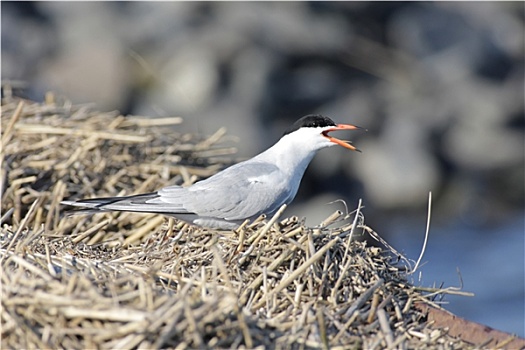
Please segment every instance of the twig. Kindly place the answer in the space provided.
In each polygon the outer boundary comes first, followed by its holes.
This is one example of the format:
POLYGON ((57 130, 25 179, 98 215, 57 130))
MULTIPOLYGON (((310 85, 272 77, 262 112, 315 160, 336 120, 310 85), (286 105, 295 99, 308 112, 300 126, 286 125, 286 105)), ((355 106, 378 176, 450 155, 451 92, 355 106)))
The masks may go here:
POLYGON ((3 132, 3 136, 0 145, 1 147, 0 152, 2 155, 2 159, 3 161, 4 153, 4 149, 7 144, 11 139, 13 135, 12 132, 14 126, 22 115, 23 110, 24 106, 24 102, 20 101, 17 106, 10 121, 6 128, 3 132))
POLYGON ((385 336, 386 341, 389 348, 391 347, 394 341, 394 338, 392 330, 390 326, 386 312, 383 308, 377 310, 377 316, 379 321, 380 327, 385 336))
POLYGON ((432 196, 432 192, 429 192, 428 203, 428 211, 426 227, 425 236, 421 252, 419 257, 414 267, 408 274, 412 274, 416 272, 418 268, 423 256, 426 249, 429 233, 430 228, 431 210, 432 196))
POLYGON ((107 225, 112 220, 108 219, 107 219, 93 226, 78 236, 72 239, 72 242, 76 244, 80 242, 86 238, 96 233, 102 228, 107 225))
MULTIPOLYGON (((17 241, 18 237, 23 229, 25 228, 27 224, 32 218, 35 210, 42 200, 41 196, 34 201, 25 217, 20 225, 17 230, 6 249, 6 251, 9 251, 15 243, 17 241)), ((5 256, 4 254, 0 260, 0 265, 3 260, 5 256)))
POLYGON ((254 235, 247 240, 248 245, 249 244, 256 245, 269 230, 272 226, 279 218, 287 207, 287 205, 283 204, 279 209, 273 216, 266 224, 262 229, 258 231, 256 235, 254 235))
MULTIPOLYGON (((355 230, 357 226, 357 222, 359 217, 362 203, 362 199, 360 198, 358 202, 358 205, 356 210, 354 219, 352 223, 352 226, 350 231, 349 242, 352 241, 353 235, 355 230)), ((346 257, 347 253, 348 250, 345 251, 345 255, 346 257)))
POLYGON ((278 294, 281 290, 285 288, 294 280, 313 264, 318 260, 330 249, 340 240, 338 237, 328 243, 319 250, 311 257, 295 270, 272 290, 272 294, 278 294))
POLYGON ((17 124, 15 127, 19 132, 24 133, 50 134, 69 135, 82 136, 86 137, 91 136, 95 136, 98 138, 124 142, 145 143, 150 141, 152 137, 150 136, 141 136, 107 132, 87 130, 72 129, 60 127, 56 127, 38 124, 17 124))
POLYGON ((345 317, 351 317, 351 316, 354 312, 362 307, 372 296, 376 290, 380 288, 384 284, 384 280, 380 278, 375 284, 368 288, 365 292, 360 295, 348 309, 345 313, 345 317))

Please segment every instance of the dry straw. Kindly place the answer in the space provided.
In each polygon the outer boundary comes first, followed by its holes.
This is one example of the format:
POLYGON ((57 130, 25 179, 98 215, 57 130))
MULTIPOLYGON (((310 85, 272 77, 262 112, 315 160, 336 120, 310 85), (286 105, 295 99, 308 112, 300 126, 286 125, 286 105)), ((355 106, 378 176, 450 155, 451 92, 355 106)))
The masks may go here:
POLYGON ((406 348, 461 349, 471 347, 468 343, 448 335, 445 329, 432 329, 416 304, 435 305, 441 294, 439 289, 421 292, 407 281, 409 268, 390 253, 354 240, 366 230, 360 210, 347 214, 336 212, 316 228, 309 228, 296 218, 284 218, 282 212, 267 222, 261 219, 230 232, 201 229, 159 216, 124 213, 107 213, 90 216, 66 216, 58 203, 64 198, 133 194, 172 184, 190 183, 212 174, 225 165, 233 152, 222 129, 208 137, 177 133, 178 117, 156 119, 120 116, 116 113, 100 113, 83 106, 59 103, 50 95, 43 104, 11 98, 2 100, 2 157, 1 300, 1 348, 140 349, 169 348, 306 348, 365 349, 406 348))

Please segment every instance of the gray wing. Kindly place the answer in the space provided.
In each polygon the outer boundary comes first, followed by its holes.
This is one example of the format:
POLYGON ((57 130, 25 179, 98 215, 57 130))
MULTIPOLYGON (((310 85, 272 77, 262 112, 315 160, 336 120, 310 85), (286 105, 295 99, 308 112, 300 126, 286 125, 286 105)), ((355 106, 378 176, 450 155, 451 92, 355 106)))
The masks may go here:
POLYGON ((243 162, 235 165, 205 180, 199 182, 188 188, 183 188, 176 186, 165 187, 157 192, 157 197, 146 201, 147 204, 163 205, 176 211, 194 213, 203 217, 222 218, 228 220, 241 220, 258 216, 263 213, 270 214, 277 210, 281 205, 290 201, 295 194, 288 187, 285 176, 276 165, 259 162, 243 162))

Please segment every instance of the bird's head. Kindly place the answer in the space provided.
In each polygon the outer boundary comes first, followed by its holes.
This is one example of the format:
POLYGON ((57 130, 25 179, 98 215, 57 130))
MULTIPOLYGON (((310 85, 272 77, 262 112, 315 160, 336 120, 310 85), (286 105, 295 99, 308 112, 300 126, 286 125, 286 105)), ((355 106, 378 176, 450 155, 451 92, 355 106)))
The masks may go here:
POLYGON ((353 146, 350 141, 342 140, 329 135, 329 132, 341 130, 363 130, 363 128, 348 124, 337 124, 330 118, 320 115, 308 115, 299 119, 286 130, 282 137, 289 135, 289 137, 297 140, 297 142, 303 143, 310 148, 317 149, 338 145, 351 150, 360 152, 360 150, 353 146))

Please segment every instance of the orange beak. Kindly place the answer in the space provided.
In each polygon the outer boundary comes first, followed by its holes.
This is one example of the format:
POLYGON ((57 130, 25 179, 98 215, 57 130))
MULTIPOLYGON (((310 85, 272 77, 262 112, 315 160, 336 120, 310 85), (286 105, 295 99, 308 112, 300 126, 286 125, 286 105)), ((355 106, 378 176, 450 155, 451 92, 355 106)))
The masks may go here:
POLYGON ((334 127, 329 129, 322 132, 322 135, 327 138, 332 142, 337 144, 345 148, 355 151, 361 152, 361 151, 349 143, 352 141, 347 141, 338 139, 334 137, 328 135, 329 132, 341 130, 365 130, 366 132, 366 129, 356 126, 348 124, 339 124, 334 127))

